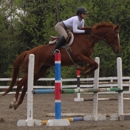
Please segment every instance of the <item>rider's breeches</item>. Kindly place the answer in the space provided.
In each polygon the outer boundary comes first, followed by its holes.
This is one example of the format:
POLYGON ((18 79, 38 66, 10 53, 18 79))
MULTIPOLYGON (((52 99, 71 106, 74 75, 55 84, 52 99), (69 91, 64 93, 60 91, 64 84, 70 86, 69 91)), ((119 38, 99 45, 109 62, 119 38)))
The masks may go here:
POLYGON ((58 22, 55 26, 55 30, 60 36, 64 36, 65 39, 67 39, 68 35, 65 27, 63 23, 62 22, 58 22))

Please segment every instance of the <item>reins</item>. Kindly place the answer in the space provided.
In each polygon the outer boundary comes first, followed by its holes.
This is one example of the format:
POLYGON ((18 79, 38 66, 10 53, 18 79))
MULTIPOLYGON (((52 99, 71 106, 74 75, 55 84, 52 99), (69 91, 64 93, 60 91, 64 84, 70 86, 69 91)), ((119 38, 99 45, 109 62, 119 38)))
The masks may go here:
POLYGON ((104 36, 100 38, 100 37, 92 32, 91 32, 90 36, 88 38, 90 42, 92 42, 94 44, 100 40, 104 41, 106 43, 106 40, 103 38, 106 37, 108 34, 112 33, 115 34, 114 29, 105 34, 104 36), (94 41, 92 41, 93 40, 93 36, 97 38, 97 40, 94 41), (92 39, 92 40, 91 39, 92 39))

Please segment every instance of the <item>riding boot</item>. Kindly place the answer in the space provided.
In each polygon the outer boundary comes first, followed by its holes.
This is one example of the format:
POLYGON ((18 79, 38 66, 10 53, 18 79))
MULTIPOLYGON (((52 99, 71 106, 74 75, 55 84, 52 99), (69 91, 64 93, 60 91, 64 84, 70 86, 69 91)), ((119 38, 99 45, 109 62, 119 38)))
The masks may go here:
POLYGON ((54 55, 56 51, 56 49, 58 49, 63 45, 66 43, 66 40, 63 35, 58 41, 56 44, 56 45, 53 51, 52 50, 52 55, 54 55))

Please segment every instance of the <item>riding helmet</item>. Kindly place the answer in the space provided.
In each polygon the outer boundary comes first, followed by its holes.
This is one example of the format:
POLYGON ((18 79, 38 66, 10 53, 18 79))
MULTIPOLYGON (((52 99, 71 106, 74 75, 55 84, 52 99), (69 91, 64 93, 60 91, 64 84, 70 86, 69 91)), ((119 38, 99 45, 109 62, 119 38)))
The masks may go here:
POLYGON ((87 12, 86 8, 82 7, 79 7, 77 10, 76 14, 78 15, 81 14, 86 14, 87 12))

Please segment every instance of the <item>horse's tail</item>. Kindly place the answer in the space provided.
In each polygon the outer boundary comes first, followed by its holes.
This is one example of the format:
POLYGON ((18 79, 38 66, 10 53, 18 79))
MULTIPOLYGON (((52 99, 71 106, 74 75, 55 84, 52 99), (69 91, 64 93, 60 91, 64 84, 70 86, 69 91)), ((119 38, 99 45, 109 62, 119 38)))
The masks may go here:
POLYGON ((28 52, 29 51, 25 51, 21 53, 16 59, 14 63, 13 69, 12 78, 10 85, 10 87, 1 95, 3 96, 10 92, 14 86, 18 77, 21 66, 25 57, 28 52))

